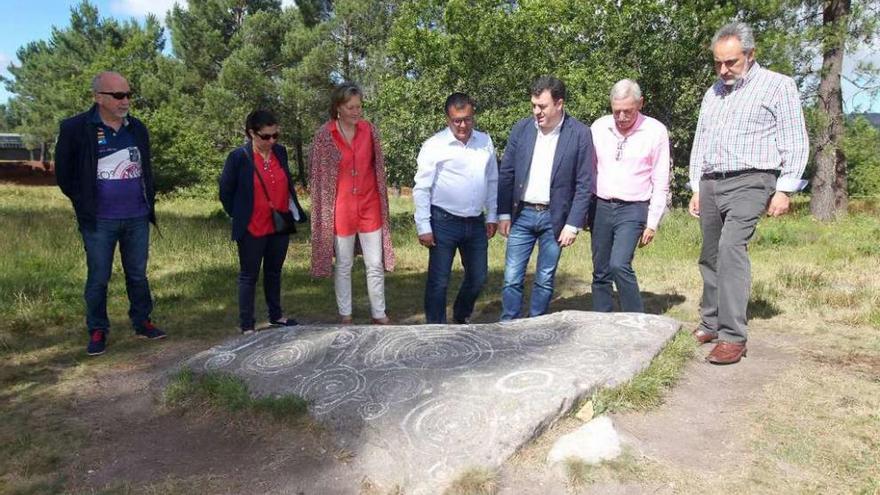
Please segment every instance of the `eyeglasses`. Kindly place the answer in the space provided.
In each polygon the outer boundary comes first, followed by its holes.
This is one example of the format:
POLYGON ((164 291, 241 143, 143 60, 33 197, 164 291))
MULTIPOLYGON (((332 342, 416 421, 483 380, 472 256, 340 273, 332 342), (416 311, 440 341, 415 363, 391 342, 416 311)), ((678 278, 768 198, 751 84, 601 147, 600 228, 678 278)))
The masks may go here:
POLYGON ((280 133, 277 132, 272 134, 262 134, 255 132, 254 133, 255 135, 266 141, 274 139, 275 140, 279 139, 280 133))
POLYGON ((99 91, 98 94, 107 95, 112 97, 117 100, 129 99, 133 96, 133 92, 109 92, 99 91))
POLYGON ((475 117, 471 116, 470 117, 458 118, 449 118, 450 122, 454 125, 459 126, 466 124, 471 124, 474 122, 474 118, 475 117))
POLYGON ((616 158, 614 158, 618 161, 622 158, 623 149, 627 140, 628 136, 621 139, 623 140, 618 140, 616 158))

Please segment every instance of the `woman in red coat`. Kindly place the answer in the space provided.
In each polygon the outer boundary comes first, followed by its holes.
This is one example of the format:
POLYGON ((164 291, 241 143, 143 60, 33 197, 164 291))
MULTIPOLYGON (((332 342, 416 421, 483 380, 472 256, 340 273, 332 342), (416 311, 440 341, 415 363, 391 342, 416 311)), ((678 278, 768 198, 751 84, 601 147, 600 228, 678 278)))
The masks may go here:
POLYGON ((309 159, 309 186, 312 202, 312 242, 311 275, 315 277, 330 277, 332 260, 335 254, 334 281, 339 316, 342 323, 352 323, 351 274, 357 239, 363 253, 372 320, 373 324, 386 324, 390 322, 385 312, 384 271, 393 271, 394 257, 391 241, 385 168, 377 127, 362 118, 362 92, 355 84, 341 84, 331 93, 330 120, 318 129, 313 139, 309 159))

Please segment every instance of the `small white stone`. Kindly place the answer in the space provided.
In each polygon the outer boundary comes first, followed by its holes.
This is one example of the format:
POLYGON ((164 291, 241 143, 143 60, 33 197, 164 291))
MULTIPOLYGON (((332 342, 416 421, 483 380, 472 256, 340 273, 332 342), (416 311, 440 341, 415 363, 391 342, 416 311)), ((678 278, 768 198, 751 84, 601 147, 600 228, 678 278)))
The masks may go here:
POLYGON ((615 459, 621 452, 620 438, 608 416, 600 416, 588 422, 573 432, 559 438, 550 451, 547 458, 548 465, 553 466, 559 464, 564 464, 566 460, 572 459, 591 464, 597 464, 605 460, 615 459))

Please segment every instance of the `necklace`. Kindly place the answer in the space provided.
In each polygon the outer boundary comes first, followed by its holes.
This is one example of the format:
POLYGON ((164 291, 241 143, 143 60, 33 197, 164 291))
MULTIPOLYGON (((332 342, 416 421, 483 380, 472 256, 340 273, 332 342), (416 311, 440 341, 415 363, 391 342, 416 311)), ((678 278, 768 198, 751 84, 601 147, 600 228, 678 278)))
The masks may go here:
MULTIPOLYGON (((337 128, 341 135, 342 135, 343 139, 347 144, 351 145, 353 137, 350 139, 347 134, 344 130, 339 120, 337 120, 336 123, 337 128)), ((356 130, 356 126, 355 125, 354 130, 356 130)))

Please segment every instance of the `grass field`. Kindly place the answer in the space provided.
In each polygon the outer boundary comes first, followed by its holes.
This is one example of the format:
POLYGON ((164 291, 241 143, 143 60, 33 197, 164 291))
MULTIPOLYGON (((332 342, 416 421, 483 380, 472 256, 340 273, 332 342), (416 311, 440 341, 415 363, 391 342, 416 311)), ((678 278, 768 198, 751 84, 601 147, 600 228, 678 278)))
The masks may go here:
MULTIPOLYGON (((791 216, 763 221, 751 246, 754 288, 750 308, 754 328, 775 332, 797 344, 797 366, 761 391, 767 406, 746 418, 755 462, 717 486, 679 481, 682 493, 719 491, 797 493, 880 493, 880 259, 880 204, 875 200, 856 203, 849 218, 825 225, 812 221, 801 201, 791 216)), ((131 337, 122 271, 118 263, 110 286, 109 311, 112 324, 108 354, 97 359, 86 356, 82 293, 85 270, 82 246, 68 201, 55 188, 0 185, 0 446, 0 493, 64 493, 69 471, 77 465, 77 451, 94 443, 90 421, 67 413, 83 388, 93 386, 98 377, 120 372, 161 351, 131 337)), ((227 221, 216 200, 168 197, 158 202, 160 231, 153 230, 149 273, 155 304, 154 320, 171 335, 164 346, 199 350, 237 334, 236 288, 237 260, 227 221)), ((697 223, 680 210, 666 216, 654 244, 639 251, 635 262, 648 312, 669 315, 694 326, 701 283, 696 265, 700 239, 697 223)), ((392 318, 402 323, 420 322, 427 252, 416 242, 409 198, 392 198, 393 230, 399 269, 387 277, 388 311, 392 318)), ((282 297, 286 312, 304 322, 334 322, 335 306, 331 280, 311 280, 308 275, 309 244, 306 233, 294 237, 284 272, 282 297)), ((590 263, 588 235, 584 234, 563 254, 552 309, 589 309, 590 263)), ((503 268, 503 238, 490 241, 489 283, 478 305, 476 321, 497 320, 503 268)), ((355 272, 355 322, 367 323, 369 316, 361 266, 355 272)), ((603 397, 602 407, 630 400, 639 395, 603 397)), ((638 472, 673 478, 677 475, 649 465, 638 472)), ((656 405, 657 390, 652 390, 644 403, 624 404, 636 408, 656 405)), ((259 290, 256 311, 266 318, 259 290)))

